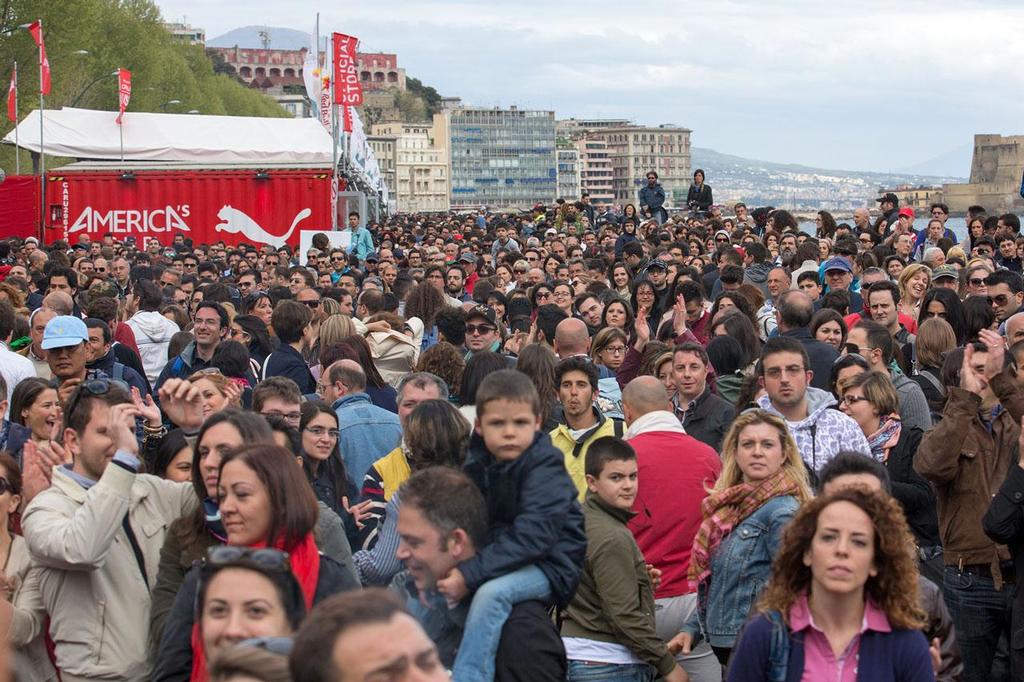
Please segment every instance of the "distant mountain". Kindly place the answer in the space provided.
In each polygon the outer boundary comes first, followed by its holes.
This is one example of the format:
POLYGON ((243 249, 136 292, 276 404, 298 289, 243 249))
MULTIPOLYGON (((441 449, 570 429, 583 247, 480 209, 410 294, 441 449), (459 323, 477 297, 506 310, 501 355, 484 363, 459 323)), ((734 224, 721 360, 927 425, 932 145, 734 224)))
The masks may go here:
POLYGON ((965 178, 969 175, 973 154, 973 143, 968 143, 952 149, 925 161, 896 169, 900 172, 919 173, 937 175, 953 175, 965 178))
POLYGON ((259 32, 266 31, 270 38, 269 49, 297 50, 310 45, 310 33, 288 28, 252 25, 231 30, 227 33, 206 41, 206 45, 210 47, 232 47, 237 46, 243 48, 263 48, 263 43, 259 32))
POLYGON ((795 164, 787 164, 751 159, 718 152, 712 149, 692 147, 691 167, 705 169, 707 182, 713 189, 716 203, 729 203, 742 200, 750 205, 771 205, 799 210, 850 210, 859 206, 873 205, 879 188, 893 188, 900 185, 925 186, 939 186, 946 183, 963 181, 960 175, 930 175, 910 172, 902 173, 849 171, 817 168, 795 164))

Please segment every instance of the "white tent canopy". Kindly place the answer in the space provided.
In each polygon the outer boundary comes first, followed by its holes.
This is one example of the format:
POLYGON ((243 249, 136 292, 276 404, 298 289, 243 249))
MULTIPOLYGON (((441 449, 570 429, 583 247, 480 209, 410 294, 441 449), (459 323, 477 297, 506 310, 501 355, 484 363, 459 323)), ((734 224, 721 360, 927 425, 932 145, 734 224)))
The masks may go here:
MULTIPOLYGON (((317 119, 271 118, 126 112, 123 121, 124 160, 129 161, 179 161, 208 164, 219 163, 322 163, 330 166, 332 159, 332 138, 317 119)), ((69 108, 45 111, 43 122, 46 155, 102 160, 118 160, 122 159, 120 138, 115 112, 69 108)), ((40 150, 40 111, 34 110, 17 125, 19 147, 35 152, 40 150)), ((15 134, 13 130, 3 138, 4 143, 15 144, 15 134)))

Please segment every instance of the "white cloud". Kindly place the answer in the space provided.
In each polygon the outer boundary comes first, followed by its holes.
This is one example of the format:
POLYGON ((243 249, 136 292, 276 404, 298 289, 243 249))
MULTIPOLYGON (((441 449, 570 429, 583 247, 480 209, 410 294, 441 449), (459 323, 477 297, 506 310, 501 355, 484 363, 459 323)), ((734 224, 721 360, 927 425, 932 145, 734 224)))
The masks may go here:
MULTIPOLYGON (((765 2, 742 0, 696 4, 667 0, 627 3, 610 0, 448 0, 440 2, 397 1, 326 6, 321 15, 322 30, 336 29, 358 34, 369 49, 397 52, 406 72, 472 103, 554 107, 559 116, 617 116, 648 122, 674 122, 694 129, 694 144, 775 160, 865 168, 905 165, 966 143, 974 132, 1017 133, 1024 107, 1013 94, 1024 86, 1024 43, 1016 39, 1024 28, 1024 6, 1011 2, 797 0, 765 2)), ((249 22, 254 15, 267 25, 309 29, 319 3, 297 0, 289 2, 157 0, 167 17, 186 17, 213 36, 249 22)))

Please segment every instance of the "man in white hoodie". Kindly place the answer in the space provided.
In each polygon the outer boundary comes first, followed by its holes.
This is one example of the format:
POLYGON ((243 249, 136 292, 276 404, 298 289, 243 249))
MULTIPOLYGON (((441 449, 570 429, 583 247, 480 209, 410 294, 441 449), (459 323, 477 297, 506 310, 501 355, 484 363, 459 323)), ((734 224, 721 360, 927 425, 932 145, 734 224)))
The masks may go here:
POLYGON ((811 370, 807 353, 802 343, 795 338, 780 336, 769 339, 763 348, 761 358, 762 373, 758 381, 767 394, 757 401, 760 407, 784 418, 808 469, 816 474, 820 468, 841 451, 854 451, 871 456, 871 451, 863 432, 854 420, 841 412, 830 408, 837 402, 829 392, 809 386, 814 374, 811 370))
POLYGON ((168 360, 168 347, 172 336, 180 330, 177 324, 160 314, 159 309, 163 301, 162 291, 151 281, 141 279, 134 283, 134 293, 139 309, 126 323, 133 330, 147 379, 153 386, 168 360))

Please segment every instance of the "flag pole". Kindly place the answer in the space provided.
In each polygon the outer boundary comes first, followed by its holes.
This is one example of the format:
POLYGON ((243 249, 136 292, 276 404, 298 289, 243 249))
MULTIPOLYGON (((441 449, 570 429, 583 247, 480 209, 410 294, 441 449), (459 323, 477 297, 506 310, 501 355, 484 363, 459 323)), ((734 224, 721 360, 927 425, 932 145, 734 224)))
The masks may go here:
POLYGON ((44 132, 44 114, 43 71, 44 67, 43 60, 43 29, 42 20, 38 19, 39 23, 40 46, 38 46, 39 54, 39 81, 40 103, 39 113, 40 125, 40 141, 39 156, 40 162, 39 166, 40 170, 40 231, 38 237, 45 243, 44 235, 46 200, 45 169, 44 132))
POLYGON ((15 145, 16 167, 16 175, 20 175, 20 152, 18 126, 19 117, 18 106, 18 78, 17 63, 15 60, 14 65, 14 94, 15 116, 15 145))
POLYGON ((338 230, 338 193, 340 185, 338 174, 339 157, 338 159, 338 104, 335 100, 334 93, 335 85, 333 36, 332 38, 330 50, 326 51, 330 61, 328 73, 331 73, 330 84, 331 107, 332 139, 332 192, 333 196, 332 207, 332 230, 338 230))

